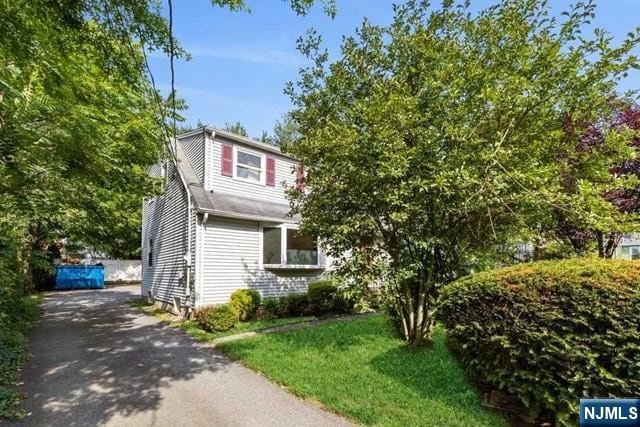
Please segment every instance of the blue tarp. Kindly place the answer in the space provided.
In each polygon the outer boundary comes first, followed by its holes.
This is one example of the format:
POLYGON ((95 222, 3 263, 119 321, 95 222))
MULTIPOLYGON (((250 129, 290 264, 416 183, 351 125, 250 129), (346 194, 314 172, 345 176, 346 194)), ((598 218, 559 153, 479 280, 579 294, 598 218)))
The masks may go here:
POLYGON ((104 267, 101 265, 92 266, 78 265, 62 265, 56 267, 56 290, 67 289, 99 289, 104 288, 104 267))

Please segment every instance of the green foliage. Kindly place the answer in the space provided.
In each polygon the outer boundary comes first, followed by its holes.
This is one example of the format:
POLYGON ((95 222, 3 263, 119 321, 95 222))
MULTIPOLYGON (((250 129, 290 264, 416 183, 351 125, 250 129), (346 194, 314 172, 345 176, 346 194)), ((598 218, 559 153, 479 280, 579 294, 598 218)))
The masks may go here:
POLYGON ((354 37, 345 37, 340 59, 328 65, 328 55, 314 32, 299 47, 315 64, 303 71, 298 83, 287 88, 295 107, 292 116, 300 131, 300 138, 286 149, 304 165, 309 192, 290 191, 295 213, 302 215, 301 229, 326 243, 327 252, 339 261, 339 270, 354 287, 382 282, 400 315, 404 339, 416 345, 429 341, 438 289, 448 282, 492 263, 488 255, 499 245, 530 239, 545 224, 551 222, 556 208, 587 214, 593 221, 610 222, 612 205, 599 196, 604 189, 618 185, 608 168, 630 154, 627 138, 612 129, 594 155, 584 154, 591 176, 607 178, 603 183, 593 179, 580 182, 582 196, 570 199, 561 189, 562 172, 575 156, 576 144, 564 136, 563 121, 568 115, 578 131, 599 119, 611 115, 618 82, 630 68, 639 66, 634 51, 640 41, 640 32, 635 30, 617 47, 603 30, 588 36, 586 28, 595 14, 593 2, 579 2, 564 15, 555 18, 547 1, 505 0, 478 12, 471 10, 470 2, 447 1, 435 11, 424 1, 410 1, 394 8, 395 18, 390 26, 380 27, 365 21, 354 37))
POLYGON ((308 291, 308 295, 309 305, 312 313, 317 316, 328 314, 328 313, 339 314, 347 312, 352 308, 352 304, 340 294, 338 288, 332 280, 321 280, 309 284, 308 291))
POLYGON ((221 332, 226 331, 234 327, 238 322, 238 316, 229 304, 223 304, 221 305, 204 307, 197 310, 194 314, 195 321, 199 326, 202 329, 209 332, 221 332))
POLYGON ((336 301, 339 297, 337 288, 333 282, 329 280, 320 280, 308 285, 308 297, 310 308, 313 314, 317 316, 320 316, 334 311, 336 301))
POLYGON ((280 308, 280 301, 276 298, 265 298, 262 302, 262 304, 258 310, 258 317, 265 319, 269 319, 277 316, 278 312, 280 308))
POLYGON ((237 315, 240 321, 245 321, 254 317, 256 313, 256 311, 260 304, 260 295, 256 290, 250 289, 240 289, 233 292, 231 295, 229 306, 237 315))
POLYGON ((281 120, 277 120, 273 130, 273 136, 271 140, 274 145, 282 147, 289 145, 294 144, 300 136, 299 130, 297 125, 290 114, 284 114, 281 120))
POLYGON ((19 405, 21 400, 19 389, 14 385, 17 381, 16 371, 26 360, 28 356, 26 345, 26 335, 29 325, 37 318, 39 311, 39 297, 10 298, 6 295, 0 295, 0 301, 6 302, 3 297, 11 301, 11 306, 7 305, 6 310, 0 311, 0 420, 7 418, 19 418, 24 414, 19 405))
POLYGON ((248 137, 248 133, 244 125, 243 125, 238 121, 234 123, 225 123, 223 130, 227 131, 234 134, 246 137, 248 137))
POLYGON ((610 261, 594 259, 577 259, 563 261, 544 261, 472 275, 445 287, 442 292, 438 316, 448 330, 448 334, 464 365, 477 379, 518 397, 534 415, 554 416, 559 423, 576 423, 580 396, 614 397, 636 396, 640 388, 640 264, 629 261, 610 261))
POLYGON ((304 316, 311 313, 308 296, 305 292, 298 294, 289 294, 281 298, 278 305, 277 315, 281 317, 293 316, 304 316))

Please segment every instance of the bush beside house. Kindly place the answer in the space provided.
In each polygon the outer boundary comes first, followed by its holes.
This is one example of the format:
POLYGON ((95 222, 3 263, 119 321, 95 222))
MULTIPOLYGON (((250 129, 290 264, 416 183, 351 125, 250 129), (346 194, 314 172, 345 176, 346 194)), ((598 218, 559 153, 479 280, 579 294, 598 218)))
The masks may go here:
POLYGON ((260 295, 256 290, 250 289, 240 289, 235 291, 231 294, 230 305, 231 309, 236 313, 240 321, 245 321, 254 317, 259 306, 261 299, 260 295))
POLYGON ((640 263, 593 259, 574 260, 537 262, 478 274, 464 278, 444 288, 438 312, 439 319, 447 328, 450 342, 464 365, 475 379, 518 398, 533 416, 555 419, 558 424, 576 423, 580 397, 627 397, 640 395, 640 263))
POLYGON ((244 289, 233 291, 228 304, 204 307, 197 310, 194 314, 194 319, 201 329, 211 332, 223 332, 232 328, 239 322, 245 322, 253 319, 264 320, 276 318, 307 316, 311 314, 318 316, 330 314, 342 314, 352 311, 353 305, 339 294, 337 287, 330 280, 322 280, 310 284, 307 293, 288 294, 280 298, 266 298, 261 302, 260 294, 256 291, 251 289, 244 289))
POLYGON ((200 328, 209 332, 222 332, 230 329, 238 323, 239 319, 236 313, 228 303, 215 306, 203 307, 195 312, 195 319, 200 328))

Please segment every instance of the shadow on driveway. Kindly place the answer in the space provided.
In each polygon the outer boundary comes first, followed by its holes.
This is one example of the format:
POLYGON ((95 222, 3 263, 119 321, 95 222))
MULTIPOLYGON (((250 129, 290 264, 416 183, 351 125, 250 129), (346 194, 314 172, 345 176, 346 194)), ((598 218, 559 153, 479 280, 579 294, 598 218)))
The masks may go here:
POLYGON ((44 314, 31 333, 29 349, 33 357, 25 368, 23 375, 26 410, 30 413, 21 424, 66 426, 109 425, 334 425, 347 422, 294 398, 256 374, 232 362, 222 354, 195 342, 182 332, 164 325, 157 320, 128 305, 127 301, 140 294, 138 287, 117 287, 105 290, 60 292, 48 294, 43 305, 44 314))

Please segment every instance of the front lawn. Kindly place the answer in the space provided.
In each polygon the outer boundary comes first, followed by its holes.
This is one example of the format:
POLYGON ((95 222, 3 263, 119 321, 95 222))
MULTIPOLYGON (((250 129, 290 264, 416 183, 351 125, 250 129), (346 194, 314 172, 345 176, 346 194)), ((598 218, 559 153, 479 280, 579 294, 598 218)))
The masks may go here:
POLYGON ((502 417, 483 409, 479 395, 470 384, 445 345, 443 329, 436 329, 433 347, 421 350, 409 350, 396 336, 387 318, 383 316, 374 316, 281 333, 262 335, 257 337, 224 343, 219 346, 224 352, 275 381, 284 385, 293 393, 319 401, 327 408, 365 425, 476 426, 503 426, 507 423, 502 417))
POLYGON ((281 318, 277 318, 266 320, 252 320, 244 322, 240 322, 230 329, 222 332, 208 332, 200 328, 196 322, 192 320, 184 320, 140 299, 136 299, 129 302, 132 306, 140 308, 148 314, 154 315, 170 325, 178 328, 184 331, 199 341, 208 342, 218 338, 248 332, 302 322, 314 319, 314 316, 281 318))

